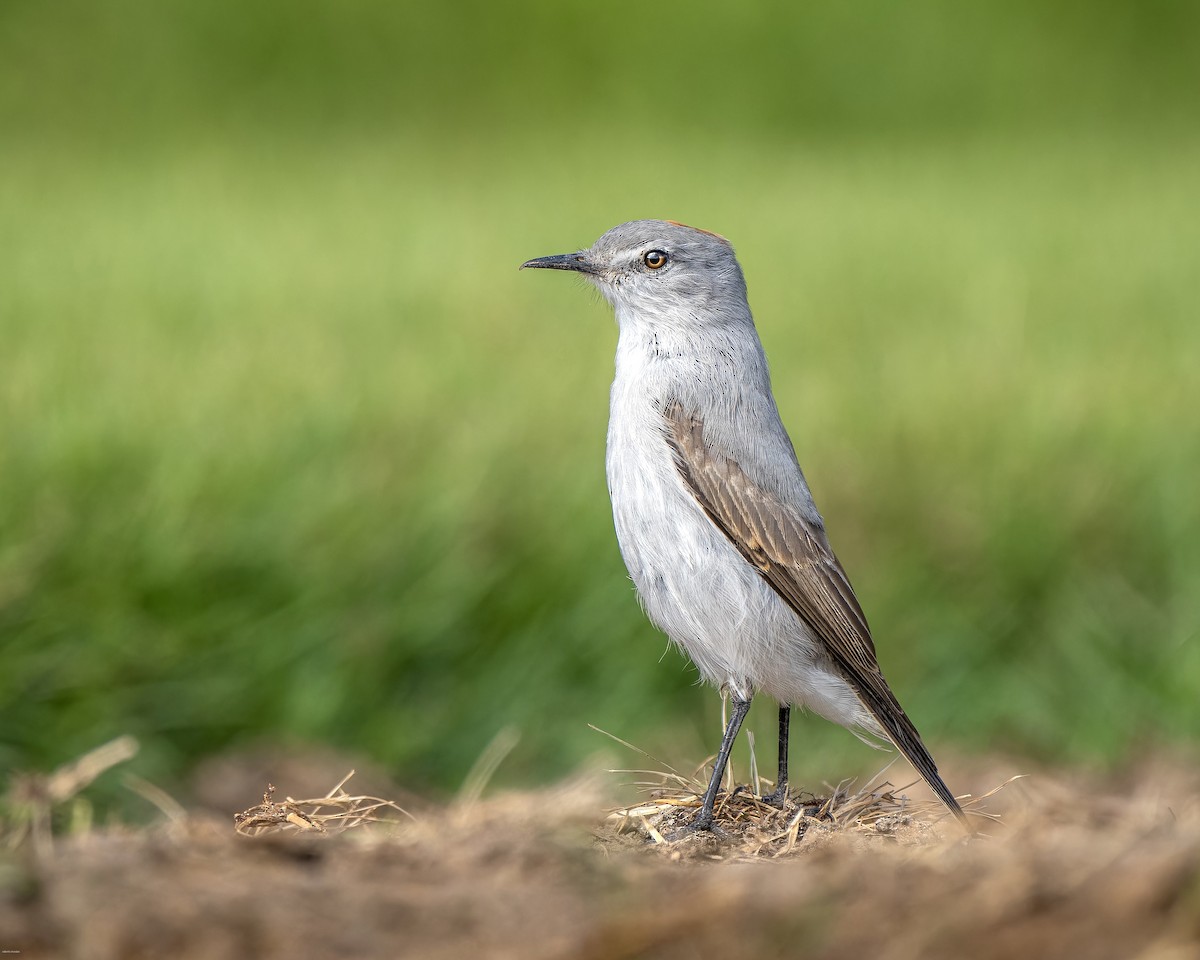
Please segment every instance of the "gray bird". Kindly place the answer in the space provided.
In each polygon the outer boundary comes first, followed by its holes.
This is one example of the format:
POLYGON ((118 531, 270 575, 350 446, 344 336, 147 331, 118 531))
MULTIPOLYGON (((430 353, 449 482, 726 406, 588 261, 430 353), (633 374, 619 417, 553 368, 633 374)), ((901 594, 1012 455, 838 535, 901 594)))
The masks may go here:
POLYGON ((787 795, 787 750, 791 706, 806 708, 861 735, 890 739, 965 826, 966 817, 880 671, 867 621, 844 571, 833 551, 773 397, 765 356, 749 308, 743 274, 730 243, 721 236, 671 221, 643 220, 615 226, 584 251, 529 260, 521 268, 572 270, 585 276, 613 306, 619 330, 607 441, 607 477, 620 549, 647 615, 696 665, 704 679, 729 692, 733 707, 703 803, 689 829, 712 829, 715 800, 731 748, 757 691, 779 702, 779 779, 769 801, 781 806, 787 795))

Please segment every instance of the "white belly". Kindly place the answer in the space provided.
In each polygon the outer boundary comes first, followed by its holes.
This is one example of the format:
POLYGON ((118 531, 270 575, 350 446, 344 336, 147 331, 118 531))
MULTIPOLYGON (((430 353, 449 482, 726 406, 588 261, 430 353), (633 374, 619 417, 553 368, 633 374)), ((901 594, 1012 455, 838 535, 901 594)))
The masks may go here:
POLYGON ((619 381, 614 385, 613 408, 609 426, 607 472, 617 537, 623 557, 648 617, 686 653, 706 680, 746 696, 760 690, 782 703, 805 707, 842 725, 875 727, 855 693, 833 668, 799 617, 776 594, 698 506, 678 475, 654 405, 625 394, 619 381))

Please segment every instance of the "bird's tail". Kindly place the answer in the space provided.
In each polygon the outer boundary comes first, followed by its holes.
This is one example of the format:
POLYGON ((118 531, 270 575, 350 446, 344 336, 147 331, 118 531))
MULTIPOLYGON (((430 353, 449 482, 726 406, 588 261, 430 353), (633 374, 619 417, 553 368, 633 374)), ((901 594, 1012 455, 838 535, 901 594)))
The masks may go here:
POLYGON ((937 796, 957 818, 970 833, 974 832, 966 814, 939 774, 935 761, 923 742, 917 730, 896 699, 885 686, 886 696, 875 690, 858 691, 865 705, 886 736, 913 766, 937 796))

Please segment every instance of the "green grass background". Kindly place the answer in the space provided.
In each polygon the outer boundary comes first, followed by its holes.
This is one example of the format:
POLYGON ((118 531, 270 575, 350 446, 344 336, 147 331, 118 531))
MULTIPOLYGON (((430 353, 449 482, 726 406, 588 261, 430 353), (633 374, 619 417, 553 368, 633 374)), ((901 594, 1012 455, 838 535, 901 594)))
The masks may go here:
MULTIPOLYGON (((740 252, 785 421, 874 627, 884 671, 933 747, 965 753, 1007 751, 1055 762, 1117 764, 1146 749, 1194 745, 1200 730, 1200 316, 1199 7, 1179 2, 1083 3, 626 4, 470 3, 7 0, 0 8, 0 770, 51 767, 121 732, 142 738, 137 772, 172 787, 204 756, 250 741, 321 742, 374 757, 413 788, 452 790, 499 729, 523 734, 498 777, 523 784, 560 776, 606 745, 588 721, 686 764, 714 749, 720 704, 641 616, 612 535, 601 461, 615 325, 596 296, 565 276, 516 273, 524 258, 576 249, 626 218, 668 216, 725 233, 740 252)), ((835 780, 879 763, 842 731, 808 719, 793 734, 798 777, 835 780)), ((769 743, 774 710, 758 707, 752 725, 769 743)))

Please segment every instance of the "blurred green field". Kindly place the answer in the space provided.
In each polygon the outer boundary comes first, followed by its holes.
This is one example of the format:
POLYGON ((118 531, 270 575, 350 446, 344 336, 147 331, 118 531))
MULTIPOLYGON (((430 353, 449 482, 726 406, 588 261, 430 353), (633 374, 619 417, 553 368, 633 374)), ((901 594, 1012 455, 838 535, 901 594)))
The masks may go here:
MULTIPOLYGON (((524 258, 575 249, 624 219, 665 215, 725 233, 740 252, 786 424, 875 630, 884 672, 935 749, 1015 752, 1055 762, 1110 763, 1200 736, 1200 430, 1200 133, 1191 117, 1196 15, 1164 3, 1074 18, 1029 5, 866 7, 858 14, 694 5, 688 24, 623 37, 619 20, 644 8, 456 7, 444 14, 382 4, 156 4, 129 0, 109 6, 10 4, 0 18, 0 459, 0 769, 53 766, 120 732, 143 739, 138 773, 172 786, 204 755, 257 739, 326 743, 374 757, 412 787, 453 789, 499 729, 523 734, 498 776, 512 783, 556 777, 607 746, 588 722, 684 763, 714 748, 720 703, 643 619, 615 549, 602 470, 614 324, 598 297, 566 277, 516 273, 524 258), (721 53, 724 70, 687 71, 721 53)), ((798 777, 837 779, 880 763, 844 732, 812 719, 793 734, 798 777)), ((760 706, 752 724, 769 743, 774 710, 760 706)))

